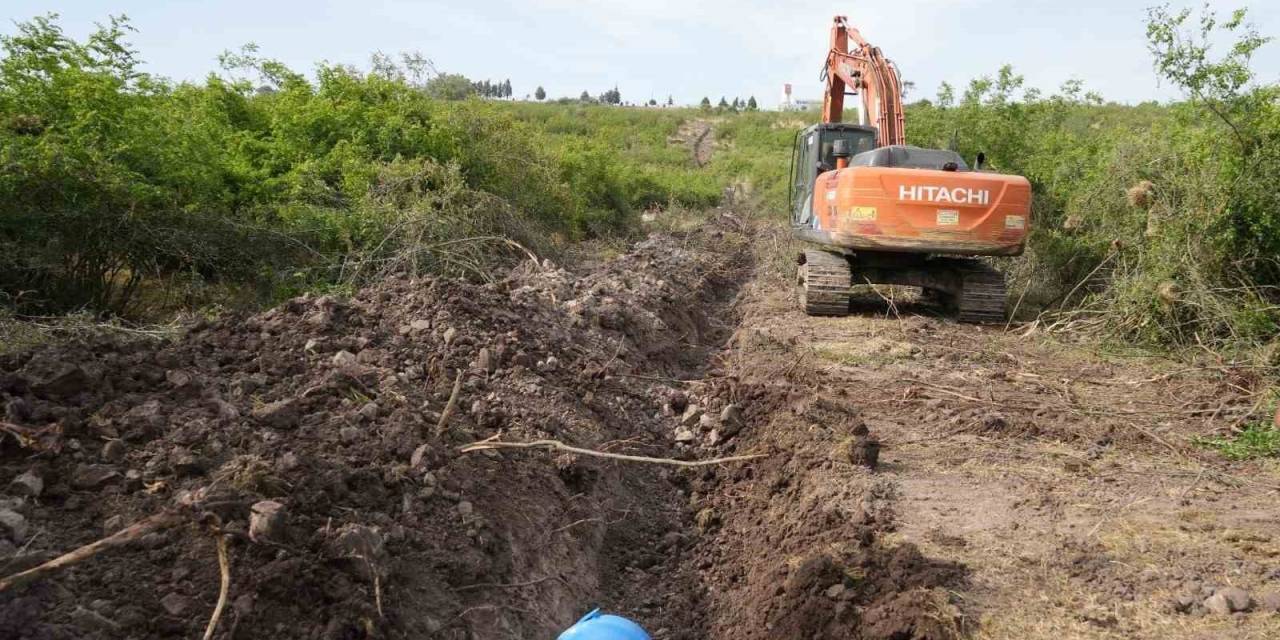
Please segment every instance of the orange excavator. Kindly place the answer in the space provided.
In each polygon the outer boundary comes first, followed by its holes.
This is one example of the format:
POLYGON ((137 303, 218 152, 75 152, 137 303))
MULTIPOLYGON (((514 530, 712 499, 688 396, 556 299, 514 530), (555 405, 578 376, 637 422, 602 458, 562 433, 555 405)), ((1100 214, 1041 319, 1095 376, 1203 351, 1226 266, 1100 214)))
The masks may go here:
POLYGON ((1006 289, 1003 274, 974 256, 1014 256, 1022 254, 1029 226, 1031 190, 1026 178, 984 171, 981 152, 972 168, 954 151, 907 146, 901 83, 896 67, 841 16, 835 17, 831 32, 831 46, 824 69, 826 88, 821 122, 798 132, 794 145, 791 175, 792 224, 795 237, 820 246, 802 252, 798 274, 801 302, 808 315, 837 316, 849 314, 853 286, 868 284, 887 284, 920 287, 926 294, 956 309, 961 322, 1005 322, 1006 289), (842 123, 846 93, 861 95, 860 123, 842 123))

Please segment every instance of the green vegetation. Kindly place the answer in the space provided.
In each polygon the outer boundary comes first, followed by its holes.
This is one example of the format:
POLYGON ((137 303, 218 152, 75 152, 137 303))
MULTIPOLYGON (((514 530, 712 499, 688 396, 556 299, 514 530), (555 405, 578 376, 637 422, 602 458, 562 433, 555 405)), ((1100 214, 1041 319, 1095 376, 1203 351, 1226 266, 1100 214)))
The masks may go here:
POLYGON ((1022 78, 1006 67, 996 77, 974 80, 959 98, 945 85, 935 101, 916 102, 908 111, 908 133, 915 145, 956 147, 969 158, 984 150, 996 170, 1026 175, 1033 182, 1035 226, 1028 257, 1015 267, 1021 290, 1026 292, 1023 309, 1072 308, 1074 320, 1135 342, 1164 345, 1255 346, 1275 338, 1280 319, 1275 303, 1280 277, 1280 198, 1274 180, 1280 173, 1280 86, 1256 85, 1248 64, 1254 51, 1268 41, 1246 24, 1242 10, 1223 22, 1207 10, 1191 28, 1192 14, 1155 7, 1149 14, 1148 39, 1160 77, 1187 92, 1187 101, 1165 106, 1152 103, 1129 107, 1105 103, 1073 81, 1050 97, 1023 86, 1022 78), (1221 39, 1232 44, 1217 58, 1206 43, 1221 39))
POLYGON ((1199 438, 1195 441, 1201 445, 1215 449, 1224 456, 1233 460, 1246 460, 1259 458, 1280 456, 1280 430, 1273 426, 1255 423, 1230 437, 1199 438))
POLYGON ((340 66, 320 66, 313 80, 257 54, 252 47, 222 57, 224 70, 199 84, 170 82, 137 71, 137 53, 124 44, 129 24, 115 19, 81 43, 68 38, 50 16, 19 24, 17 33, 0 39, 0 264, 0 288, 9 306, 22 313, 91 308, 132 315, 238 299, 265 302, 310 287, 350 286, 387 268, 404 268, 482 274, 491 257, 524 255, 508 243, 473 239, 502 237, 539 252, 555 251, 553 237, 569 239, 632 232, 640 209, 672 203, 706 207, 721 193, 713 177, 691 174, 687 153, 667 143, 682 115, 582 105, 544 108, 465 98, 479 91, 509 95, 509 83, 476 83, 450 74, 430 74, 426 60, 376 58, 371 73, 340 66))
MULTIPOLYGON (((529 102, 480 99, 511 96, 510 82, 479 82, 435 70, 425 58, 375 56, 370 71, 322 65, 311 78, 257 56, 253 47, 223 57, 223 69, 200 83, 174 83, 138 72, 135 52, 124 44, 128 23, 114 21, 81 43, 65 37, 52 18, 36 18, 0 41, 0 303, 17 313, 94 309, 136 316, 238 300, 258 304, 303 290, 352 288, 388 269, 415 269, 483 277, 492 265, 525 255, 507 239, 540 254, 556 254, 566 241, 633 235, 646 209, 705 209, 728 195, 782 218, 793 135, 817 115, 758 111, 754 100, 703 98, 695 108, 623 108, 617 87, 578 99, 529 102), (701 167, 690 156, 695 121, 713 124, 714 156, 701 167)), ((1186 93, 1181 103, 1109 104, 1074 80, 1050 95, 1027 87, 1011 67, 907 106, 908 139, 915 145, 955 148, 970 159, 984 151, 992 169, 1028 176, 1034 187, 1034 229, 1026 259, 1000 262, 1011 269, 1020 312, 1063 311, 1075 326, 1093 327, 1132 344, 1242 349, 1274 343, 1279 332, 1280 242, 1280 86, 1256 84, 1249 58, 1265 42, 1238 11, 1225 20, 1156 8, 1149 15, 1148 37, 1157 75, 1186 93), (1205 43, 1226 40, 1233 45, 1217 55, 1205 43)))

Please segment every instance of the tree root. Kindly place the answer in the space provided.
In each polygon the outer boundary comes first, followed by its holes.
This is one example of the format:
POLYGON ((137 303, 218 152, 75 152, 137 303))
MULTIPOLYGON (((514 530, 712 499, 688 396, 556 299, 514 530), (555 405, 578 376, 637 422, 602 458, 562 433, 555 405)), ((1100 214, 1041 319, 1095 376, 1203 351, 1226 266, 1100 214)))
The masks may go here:
POLYGON ((220 585, 219 596, 210 620, 204 633, 203 640, 211 640, 224 610, 229 595, 230 581, 230 561, 228 547, 228 536, 220 534, 217 537, 217 547, 220 575, 220 585))
POLYGON ((0 594, 11 590, 75 565, 108 550, 127 545, 150 533, 166 529, 190 521, 188 517, 172 512, 165 512, 143 519, 112 535, 79 548, 33 568, 4 578, 0 582, 0 594))
POLYGON ((529 442, 503 442, 487 440, 466 445, 460 448, 461 453, 504 448, 517 449, 540 448, 559 450, 586 456, 626 461, 686 467, 699 467, 751 460, 767 457, 767 454, 758 454, 737 456, 696 461, 689 461, 641 456, 637 456, 604 452, 570 446, 554 440, 541 440, 529 442))

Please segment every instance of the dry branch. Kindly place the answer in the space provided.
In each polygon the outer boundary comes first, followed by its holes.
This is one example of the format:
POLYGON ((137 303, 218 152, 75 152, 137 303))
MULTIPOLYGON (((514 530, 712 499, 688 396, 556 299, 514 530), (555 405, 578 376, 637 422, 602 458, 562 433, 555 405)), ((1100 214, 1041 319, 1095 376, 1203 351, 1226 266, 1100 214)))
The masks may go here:
POLYGON ((516 449, 543 448, 564 451, 587 456, 625 461, 688 467, 698 467, 757 459, 767 457, 766 454, 758 454, 728 457, 697 461, 687 461, 671 459, 629 455, 604 452, 570 446, 554 440, 539 440, 530 442, 514 442, 482 441, 463 446, 459 451, 466 453, 483 450, 509 448, 516 449))
POLYGON ((204 633, 203 640, 211 640, 221 616, 228 598, 230 583, 230 563, 228 547, 228 535, 219 535, 217 541, 217 547, 220 575, 220 585, 219 596, 210 620, 204 633))
POLYGON ((442 412, 435 429, 435 433, 437 437, 442 436, 448 420, 455 409, 458 395, 460 391, 463 375, 463 371, 459 370, 453 385, 450 396, 442 412))
POLYGON ((188 519, 176 513, 166 512, 146 518, 112 535, 74 550, 31 569, 12 575, 0 580, 0 593, 16 588, 79 563, 108 550, 126 545, 149 533, 169 528, 187 521, 188 519))

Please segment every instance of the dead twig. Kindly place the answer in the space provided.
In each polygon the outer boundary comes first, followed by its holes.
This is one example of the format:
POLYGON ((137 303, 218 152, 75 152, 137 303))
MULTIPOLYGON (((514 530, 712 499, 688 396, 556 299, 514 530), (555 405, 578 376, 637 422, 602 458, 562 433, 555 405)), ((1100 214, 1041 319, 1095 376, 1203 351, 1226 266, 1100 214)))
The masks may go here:
POLYGON ((108 550, 127 545, 150 533, 172 527, 187 521, 185 517, 173 512, 165 512, 144 519, 112 535, 74 550, 31 569, 7 577, 0 581, 0 593, 14 589, 72 566, 108 550))
POLYGON ((966 400, 983 404, 993 404, 994 402, 990 400, 985 400, 961 393, 944 386, 923 381, 918 379, 909 381, 913 384, 918 384, 955 397, 966 400))
POLYGON ((217 549, 219 565, 220 583, 219 596, 210 620, 204 633, 203 640, 211 640, 224 610, 228 598, 230 585, 230 561, 228 547, 228 535, 217 535, 217 549))
POLYGON ((577 520, 566 525, 560 527, 549 532, 550 536, 570 529, 580 524, 584 524, 588 522, 599 522, 601 519, 597 517, 590 517, 577 520))
POLYGON ((462 586, 454 588, 453 591, 457 592, 487 588, 521 588, 536 585, 555 577, 550 575, 539 578, 515 583, 480 583, 462 586))
POLYGON ((460 369, 454 382, 450 396, 435 428, 435 435, 438 437, 442 436, 448 420, 455 409, 457 398, 459 394, 464 373, 460 369))
POLYGON ((502 442, 494 441, 473 443, 460 448, 461 453, 467 453, 484 450, 505 448, 518 449, 541 448, 559 450, 587 456, 625 461, 688 467, 699 467, 751 460, 766 457, 766 454, 758 454, 728 457, 697 461, 688 461, 604 452, 570 446, 555 440, 540 440, 529 442, 502 442))

